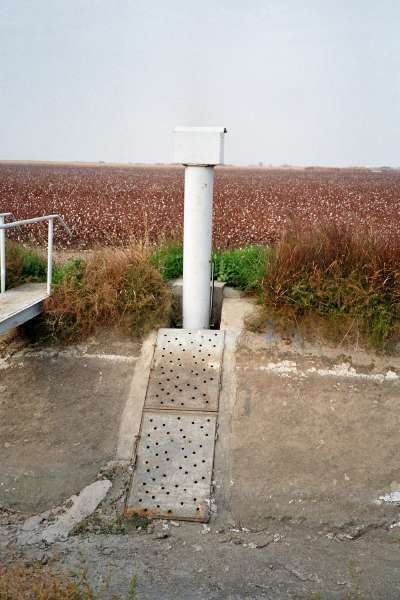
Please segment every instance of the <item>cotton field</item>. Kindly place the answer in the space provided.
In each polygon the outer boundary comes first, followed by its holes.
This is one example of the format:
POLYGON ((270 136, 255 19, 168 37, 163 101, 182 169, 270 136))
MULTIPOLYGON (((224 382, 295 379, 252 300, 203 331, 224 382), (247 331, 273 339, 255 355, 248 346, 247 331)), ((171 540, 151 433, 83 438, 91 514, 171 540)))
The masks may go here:
MULTIPOLYGON (((43 214, 60 213, 73 231, 70 239, 63 230, 57 228, 56 242, 59 247, 86 248, 97 246, 125 244, 131 237, 141 238, 146 235, 152 242, 162 238, 182 237, 184 168, 171 166, 130 167, 12 164, 2 163, 0 167, 0 212, 12 211, 19 219, 43 214)), ((303 170, 221 167, 216 169, 214 203, 214 243, 217 248, 235 247, 253 243, 269 243, 278 240, 288 221, 294 221, 299 227, 308 222, 316 222, 322 219, 345 220, 355 226, 366 224, 379 227, 383 234, 389 234, 399 227, 400 195, 400 171, 375 172, 366 170, 307 169, 303 170)), ((36 225, 12 233, 15 237, 30 243, 41 244, 46 241, 46 226, 36 225)))

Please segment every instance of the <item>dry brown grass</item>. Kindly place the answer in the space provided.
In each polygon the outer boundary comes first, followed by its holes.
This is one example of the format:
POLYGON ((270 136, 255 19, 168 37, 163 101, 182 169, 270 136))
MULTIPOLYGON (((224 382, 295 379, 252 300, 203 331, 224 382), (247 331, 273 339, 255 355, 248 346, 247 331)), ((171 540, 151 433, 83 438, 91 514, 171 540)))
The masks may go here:
POLYGON ((94 600, 95 596, 93 590, 82 574, 77 580, 69 578, 65 574, 57 573, 50 568, 44 569, 42 565, 38 563, 32 565, 26 566, 22 564, 16 564, 6 567, 0 567, 0 600, 94 600))
POLYGON ((99 326, 119 326, 125 328, 133 335, 142 335, 152 329, 168 324, 171 312, 172 296, 170 289, 150 260, 151 253, 147 243, 131 243, 128 248, 112 249, 103 249, 93 252, 86 262, 76 261, 64 276, 62 281, 57 285, 51 298, 47 300, 45 308, 45 323, 46 335, 54 340, 74 341, 91 333, 99 326))
POLYGON ((277 320, 290 326, 296 324, 309 329, 313 323, 324 335, 334 336, 337 342, 346 338, 349 342, 357 339, 377 349, 389 349, 398 339, 400 328, 400 235, 387 237, 369 228, 354 228, 340 222, 324 222, 319 225, 300 230, 294 226, 287 231, 279 244, 270 264, 264 287, 264 302, 266 311, 274 314, 277 320))

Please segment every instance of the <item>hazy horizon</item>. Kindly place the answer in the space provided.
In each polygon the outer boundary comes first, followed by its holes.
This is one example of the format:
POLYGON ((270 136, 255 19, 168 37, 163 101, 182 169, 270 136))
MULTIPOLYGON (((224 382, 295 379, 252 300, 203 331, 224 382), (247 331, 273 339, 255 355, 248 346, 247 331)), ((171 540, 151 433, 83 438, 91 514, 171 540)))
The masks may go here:
POLYGON ((175 0, 163 2, 86 0, 51 1, 3 0, 0 10, 0 88, 0 160, 133 163, 171 163, 173 156, 173 128, 177 125, 222 125, 227 127, 226 162, 239 165, 256 164, 306 166, 399 166, 400 106, 400 3, 390 0, 318 1, 255 0, 246 6, 236 0, 186 2, 175 0))

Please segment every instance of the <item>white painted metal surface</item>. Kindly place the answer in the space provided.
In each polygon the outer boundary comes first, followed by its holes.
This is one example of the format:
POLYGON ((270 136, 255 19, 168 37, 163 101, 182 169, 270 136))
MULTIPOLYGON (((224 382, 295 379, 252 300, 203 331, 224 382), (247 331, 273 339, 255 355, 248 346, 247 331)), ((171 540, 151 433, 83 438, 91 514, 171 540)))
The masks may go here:
POLYGON ((40 301, 44 300, 47 296, 47 286, 43 283, 27 283, 6 291, 1 299, 0 308, 0 322, 13 316, 22 310, 27 308, 40 301))
POLYGON ((4 225, 6 217, 10 217, 15 220, 13 213, 9 212, 4 213, 0 213, 0 295, 5 292, 6 278, 6 272, 5 249, 5 230, 1 226, 4 225))
POLYGON ((49 296, 51 294, 52 274, 53 241, 54 223, 54 218, 49 218, 48 225, 48 247, 47 270, 47 292, 49 296))
POLYGON ((5 294, 6 276, 5 236, 6 230, 14 228, 18 228, 24 225, 33 224, 41 222, 48 222, 48 244, 47 275, 47 292, 49 296, 51 292, 53 248, 54 220, 58 220, 70 236, 71 233, 68 227, 60 215, 55 214, 42 216, 38 217, 5 223, 4 218, 9 215, 13 216, 12 213, 0 213, 0 259, 1 281, 1 294, 5 294))
POLYGON ((186 165, 212 165, 223 164, 224 160, 224 135, 227 130, 223 127, 176 127, 174 131, 175 135, 175 141, 174 162, 186 165))
POLYGON ((174 130, 175 134, 175 161, 185 164, 184 218, 184 254, 183 277, 183 329, 208 329, 210 322, 210 287, 211 263, 214 166, 223 162, 225 127, 179 127, 174 130))
POLYGON ((53 247, 54 219, 57 219, 70 235, 70 230, 60 216, 56 214, 16 221, 12 213, 0 213, 0 271, 1 275, 0 296, 0 334, 4 334, 10 329, 17 326, 38 315, 43 311, 43 300, 51 294, 53 247), (14 228, 18 228, 23 225, 48 221, 48 246, 47 269, 47 284, 38 283, 26 284, 6 291, 6 257, 5 244, 6 230, 14 228), (5 223, 5 217, 10 216, 15 220, 9 223, 5 223))
POLYGON ((43 301, 48 297, 47 290, 47 285, 44 283, 28 283, 5 291, 0 297, 0 335, 2 335, 11 329, 20 325, 38 315, 43 311, 43 301))
MULTIPOLYGON (((5 289, 6 272, 5 261, 5 231, 0 228, 0 293, 4 295, 5 289)), ((4 224, 4 215, 0 213, 0 226, 4 224)))
POLYGON ((184 248, 183 271, 183 329, 208 329, 210 320, 210 281, 211 269, 212 235, 213 189, 214 171, 213 167, 188 166, 185 170, 184 215, 184 248))

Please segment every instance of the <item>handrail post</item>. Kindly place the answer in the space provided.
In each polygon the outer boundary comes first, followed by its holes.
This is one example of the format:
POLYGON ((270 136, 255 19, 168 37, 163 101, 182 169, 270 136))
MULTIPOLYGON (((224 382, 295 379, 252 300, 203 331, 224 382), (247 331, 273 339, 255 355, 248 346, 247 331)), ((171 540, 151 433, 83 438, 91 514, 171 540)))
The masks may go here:
POLYGON ((54 219, 58 219, 69 235, 72 235, 70 230, 60 215, 56 214, 49 215, 27 219, 20 220, 9 223, 4 223, 4 218, 8 215, 13 216, 12 213, 0 213, 0 265, 1 271, 0 294, 5 293, 6 266, 5 255, 5 230, 26 225, 48 221, 48 247, 47 270, 47 294, 51 295, 52 281, 53 251, 54 219))
MULTIPOLYGON (((0 281, 1 279, 0 288, 0 293, 3 294, 5 293, 6 277, 6 268, 5 245, 5 238, 6 236, 5 229, 0 229, 0 281)), ((6 218, 2 215, 0 215, 0 225, 4 224, 6 218)))
POLYGON ((47 273, 47 293, 50 297, 51 294, 52 274, 53 249, 53 239, 54 221, 53 217, 48 220, 48 250, 47 273))

